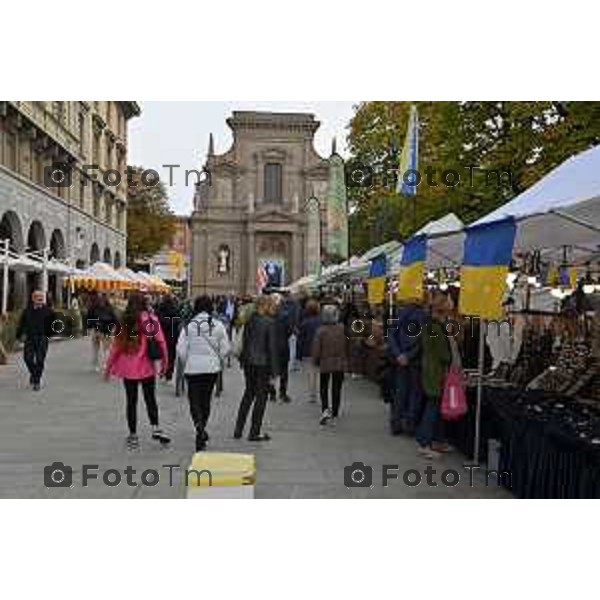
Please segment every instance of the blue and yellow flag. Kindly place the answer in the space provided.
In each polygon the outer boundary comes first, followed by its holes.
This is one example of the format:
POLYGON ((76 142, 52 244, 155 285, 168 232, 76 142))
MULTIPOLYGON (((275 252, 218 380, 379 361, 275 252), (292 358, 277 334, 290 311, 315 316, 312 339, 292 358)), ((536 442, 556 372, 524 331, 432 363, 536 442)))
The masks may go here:
POLYGON ((424 269, 427 249, 427 239, 425 235, 420 235, 412 238, 407 241, 403 249, 398 278, 398 282, 397 299, 400 301, 405 300, 422 300, 424 291, 423 286, 424 269))
POLYGON ((560 286, 570 288, 576 288, 578 278, 576 269, 565 266, 561 266, 559 269, 559 276, 558 278, 560 286))
POLYGON ((369 304, 378 304, 383 303, 385 296, 386 275, 387 261, 385 254, 381 254, 371 259, 370 266, 368 284, 368 300, 369 304))
POLYGON ((497 319, 503 316, 502 304, 510 262, 511 262, 516 230, 514 219, 510 218, 504 220, 475 226, 467 230, 464 246, 463 264, 461 268, 461 282, 459 308, 462 315, 477 316, 484 319, 497 319))
POLYGON ((419 141, 418 128, 419 130, 417 108, 412 104, 410 112, 408 126, 404 145, 402 150, 399 167, 396 191, 400 194, 406 196, 412 196, 416 195, 418 181, 416 171, 418 167, 418 151, 419 141))

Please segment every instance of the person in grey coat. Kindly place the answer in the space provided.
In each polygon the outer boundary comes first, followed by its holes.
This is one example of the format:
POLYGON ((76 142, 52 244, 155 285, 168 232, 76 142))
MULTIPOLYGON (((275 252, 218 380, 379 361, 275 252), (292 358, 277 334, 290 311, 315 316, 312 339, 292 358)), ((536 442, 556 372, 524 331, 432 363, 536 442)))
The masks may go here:
POLYGON ((321 325, 317 331, 313 342, 312 355, 315 364, 320 370, 320 391, 322 410, 320 425, 335 424, 338 416, 341 400, 341 393, 344 375, 348 365, 349 347, 349 341, 346 335, 344 325, 338 321, 340 315, 338 307, 334 305, 324 305, 321 312, 321 325), (331 383, 332 407, 330 410, 329 395, 330 381, 331 383))

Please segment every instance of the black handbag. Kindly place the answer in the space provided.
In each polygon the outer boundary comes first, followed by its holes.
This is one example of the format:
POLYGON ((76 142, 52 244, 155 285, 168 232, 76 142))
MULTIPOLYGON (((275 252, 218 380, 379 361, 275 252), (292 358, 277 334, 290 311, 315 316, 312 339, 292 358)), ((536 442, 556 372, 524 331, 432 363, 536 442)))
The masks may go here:
POLYGON ((147 355, 150 360, 155 361, 161 360, 163 357, 161 347, 154 337, 148 337, 147 340, 147 355))

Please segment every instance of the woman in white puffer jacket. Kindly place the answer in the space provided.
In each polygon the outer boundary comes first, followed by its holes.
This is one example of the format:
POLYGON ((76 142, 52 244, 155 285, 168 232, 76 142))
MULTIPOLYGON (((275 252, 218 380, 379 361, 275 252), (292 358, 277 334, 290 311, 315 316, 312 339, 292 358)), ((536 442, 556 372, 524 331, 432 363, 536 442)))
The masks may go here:
POLYGON ((212 300, 207 296, 202 296, 196 299, 194 306, 194 317, 182 330, 179 337, 177 347, 177 354, 179 359, 184 366, 184 373, 186 378, 191 417, 196 430, 196 450, 201 451, 205 449, 209 437, 206 431, 206 427, 210 414, 212 393, 219 373, 223 367, 224 361, 230 351, 230 344, 226 329, 220 321, 212 317, 213 309, 212 300))

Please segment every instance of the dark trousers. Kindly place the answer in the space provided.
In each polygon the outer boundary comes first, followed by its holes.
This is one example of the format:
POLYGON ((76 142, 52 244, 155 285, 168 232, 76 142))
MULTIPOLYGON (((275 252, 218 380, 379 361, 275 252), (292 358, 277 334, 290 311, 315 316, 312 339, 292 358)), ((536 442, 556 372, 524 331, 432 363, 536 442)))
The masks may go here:
POLYGON ((341 392, 344 376, 344 372, 340 371, 328 373, 321 372, 320 376, 320 392, 322 408, 323 412, 329 408, 329 384, 331 380, 332 412, 333 417, 337 417, 338 415, 341 399, 341 392))
POLYGON ((123 379, 126 395, 126 415, 129 430, 131 434, 135 434, 137 429, 137 414, 138 392, 139 383, 141 384, 143 395, 147 410, 148 417, 151 425, 158 426, 158 409, 155 392, 156 388, 155 376, 141 380, 123 379))
POLYGON ((24 344, 24 361, 30 373, 30 380, 32 384, 39 384, 41 380, 44 369, 48 346, 48 339, 42 335, 41 337, 27 338, 24 344))
MULTIPOLYGON (((281 367, 281 371, 279 375, 279 394, 280 398, 281 398, 287 395, 288 384, 289 378, 289 362, 285 362, 281 367)), ((268 395, 276 396, 275 386, 269 382, 268 387, 268 395)))
POLYGON ((244 429, 250 407, 254 404, 252 415, 252 419, 250 433, 250 437, 259 436, 261 430, 262 422, 266 406, 269 383, 269 372, 267 367, 253 366, 246 366, 244 369, 245 381, 245 390, 239 407, 235 430, 235 437, 241 437, 244 429))
POLYGON ((196 447, 199 449, 204 446, 206 440, 205 435, 206 426, 210 416, 212 391, 217 380, 217 373, 204 373, 196 374, 186 375, 190 412, 196 431, 196 447))
POLYGON ((419 445, 423 447, 430 447, 434 441, 436 442, 441 441, 441 421, 439 405, 439 400, 428 397, 424 397, 422 413, 416 429, 416 440, 419 445))
POLYGON ((165 378, 167 381, 171 381, 174 371, 176 356, 176 351, 177 339, 170 337, 166 337, 167 353, 167 368, 165 372, 165 378))
POLYGON ((217 375, 216 380, 216 396, 220 396, 222 394, 223 390, 223 371, 221 370, 215 375, 217 375))
POLYGON ((416 426, 422 409, 422 396, 420 376, 420 369, 417 367, 396 367, 393 386, 392 399, 390 407, 390 427, 393 434, 414 432, 416 426))

